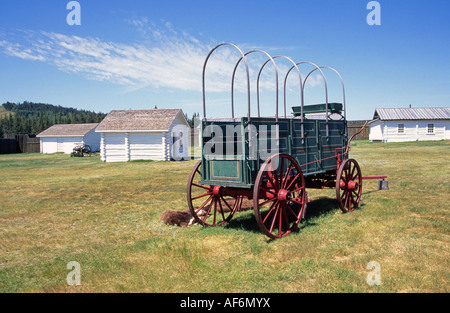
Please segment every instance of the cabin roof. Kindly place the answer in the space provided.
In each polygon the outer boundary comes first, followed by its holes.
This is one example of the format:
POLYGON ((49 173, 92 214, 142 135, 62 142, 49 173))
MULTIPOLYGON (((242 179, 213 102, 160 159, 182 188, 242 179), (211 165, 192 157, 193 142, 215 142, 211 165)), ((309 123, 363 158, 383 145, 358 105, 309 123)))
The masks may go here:
MULTIPOLYGON (((151 110, 114 110, 109 113, 99 125, 96 130, 97 132, 108 131, 168 131, 174 120, 182 110, 180 109, 153 109, 151 110)), ((182 113, 183 119, 184 119, 184 115, 182 113)))
POLYGON ((56 124, 50 127, 37 135, 37 137, 82 137, 99 125, 98 123, 88 123, 84 124, 56 124))
POLYGON ((450 108, 448 107, 427 108, 376 108, 373 119, 388 120, 450 120, 450 108))

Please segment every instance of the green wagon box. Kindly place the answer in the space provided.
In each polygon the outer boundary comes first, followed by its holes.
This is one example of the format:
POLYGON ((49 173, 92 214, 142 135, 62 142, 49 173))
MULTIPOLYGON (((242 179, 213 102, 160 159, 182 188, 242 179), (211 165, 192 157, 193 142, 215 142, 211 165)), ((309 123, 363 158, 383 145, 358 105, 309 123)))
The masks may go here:
POLYGON ((202 157, 190 174, 187 187, 187 199, 190 211, 196 222, 204 226, 218 226, 228 222, 239 211, 244 207, 252 207, 255 213, 256 220, 262 232, 271 238, 283 237, 296 229, 300 221, 304 218, 308 201, 306 188, 335 188, 337 201, 343 212, 351 211, 358 207, 362 190, 362 179, 360 167, 356 161, 348 158, 349 144, 347 129, 345 95, 342 78, 335 69, 328 67, 320 67, 310 62, 295 63, 289 57, 272 57, 262 50, 254 50, 244 53, 235 44, 223 43, 212 49, 205 61, 203 68, 203 90, 202 157), (232 74, 231 101, 231 118, 206 118, 205 76, 208 61, 215 50, 224 46, 228 46, 237 50, 240 56, 232 74), (257 92, 257 117, 251 114, 250 76, 247 59, 251 53, 261 53, 267 56, 267 61, 261 66, 256 83, 258 87, 260 75, 266 64, 272 64, 275 71, 276 99, 276 111, 274 116, 261 117, 259 106, 259 88, 257 92), (326 85, 325 68, 335 72, 341 80, 343 89, 343 103, 328 102, 328 94, 323 104, 303 105, 303 91, 307 79, 315 70, 320 72, 326 85), (279 116, 278 99, 278 70, 275 58, 284 58, 293 64, 292 68, 286 73, 284 89, 290 72, 296 69, 299 77, 301 97, 301 105, 292 107, 292 115, 287 117, 286 98, 284 104, 284 116, 279 116), (236 70, 241 62, 245 65, 247 77, 248 111, 245 117, 234 117, 234 81, 236 70), (298 66, 307 63, 315 68, 302 80, 298 66))

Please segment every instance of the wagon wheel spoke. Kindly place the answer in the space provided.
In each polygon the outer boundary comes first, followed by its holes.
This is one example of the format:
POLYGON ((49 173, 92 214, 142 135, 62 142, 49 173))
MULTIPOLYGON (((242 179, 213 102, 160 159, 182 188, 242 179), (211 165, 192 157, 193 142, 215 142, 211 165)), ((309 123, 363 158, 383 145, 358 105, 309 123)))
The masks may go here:
MULTIPOLYGON (((294 218, 296 215, 296 213, 294 212, 289 204, 290 203, 286 203, 285 206, 285 212, 287 213, 289 212, 294 218)), ((287 217, 290 215, 286 214, 286 218, 287 217)))
POLYGON ((193 184, 191 185, 199 188, 202 188, 208 190, 210 190, 210 188, 206 186, 203 186, 195 183, 191 183, 193 184))
POLYGON ((353 166, 351 173, 349 176, 353 179, 354 177, 355 172, 356 168, 356 166, 353 166))
POLYGON ((279 185, 281 189, 283 185, 284 168, 285 159, 283 158, 281 158, 280 174, 279 181, 279 185))
POLYGON ((217 208, 217 202, 218 200, 216 196, 214 199, 214 215, 213 226, 217 225, 216 224, 217 208))
POLYGON ((200 211, 204 210, 203 209, 207 204, 207 203, 211 201, 212 202, 213 197, 211 194, 211 196, 207 198, 207 200, 203 202, 203 203, 195 212, 197 215, 200 211))
POLYGON ((261 190, 267 193, 269 193, 276 196, 277 194, 275 191, 267 189, 268 188, 260 187, 261 190))
POLYGON ((276 205, 275 215, 272 220, 271 226, 269 232, 272 233, 274 228, 277 217, 279 210, 279 204, 276 205))
POLYGON ((278 201, 277 201, 273 203, 270 208, 263 221, 263 223, 265 223, 267 219, 274 210, 274 208, 278 203, 278 201))
POLYGON ((305 190, 305 186, 302 186, 300 187, 293 190, 292 189, 292 193, 297 193, 297 192, 305 190))
POLYGON ((278 199, 276 198, 271 198, 259 204, 259 206, 263 207, 264 205, 270 202, 272 202, 278 199))
POLYGON ((286 172, 285 176, 283 180, 282 188, 286 188, 286 186, 288 179, 293 167, 293 164, 291 163, 287 171, 286 172))
POLYGON ((271 162, 270 165, 271 170, 270 173, 271 173, 275 184, 275 188, 280 189, 280 183, 278 175, 278 169, 273 169, 273 162, 271 162))
POLYGON ((222 197, 224 196, 220 196, 221 200, 225 203, 229 210, 232 211, 233 210, 229 205, 227 201, 222 197))
POLYGON ((204 197, 208 195, 212 195, 211 191, 210 193, 209 191, 208 193, 197 196, 192 198, 192 200, 194 200, 204 197))
POLYGON ((350 201, 348 201, 352 203, 349 203, 349 210, 354 211, 352 210, 356 209, 358 204, 356 202, 352 196, 350 196, 350 201))
POLYGON ((284 205, 283 203, 284 211, 284 220, 287 226, 289 226, 289 217, 287 213, 289 212, 294 217, 296 217, 296 214, 292 209, 286 202, 284 205))
POLYGON ((289 189, 288 190, 292 187, 292 185, 300 176, 304 177, 303 176, 301 172, 297 174, 290 183, 285 189, 289 189))
POLYGON ((278 237, 281 237, 282 229, 283 225, 282 227, 283 219, 283 206, 284 205, 280 204, 279 211, 280 212, 279 217, 278 233, 278 237))
POLYGON ((349 198, 349 193, 347 190, 345 193, 345 198, 344 207, 348 209, 349 209, 349 202, 350 196, 349 198))
POLYGON ((215 203, 215 199, 213 196, 210 204, 202 220, 202 221, 204 224, 209 215, 213 204, 214 201, 215 203))
MULTIPOLYGON (((226 219, 224 213, 221 201, 219 201, 220 211, 221 214, 224 221, 226 219)), ((221 198, 223 199, 222 196, 221 198)))
POLYGON ((306 204, 305 181, 299 165, 291 156, 284 154, 279 154, 268 159, 262 166, 256 179, 253 196, 255 216, 258 224, 263 233, 272 238, 277 238, 282 237, 292 232, 297 227, 306 208, 306 204), (273 166, 275 158, 278 158, 277 169, 273 166), (269 185, 269 183, 273 186, 266 186, 266 178, 269 185))
MULTIPOLYGON (((274 171, 270 169, 268 170, 270 171, 266 171, 268 172, 264 174, 268 177, 268 179, 271 183, 274 188, 278 190, 279 188, 277 179, 275 178, 274 171)), ((271 169, 271 166, 270 167, 271 169)))
POLYGON ((303 202, 299 199, 296 199, 294 198, 290 200, 292 202, 296 204, 301 205, 302 203, 303 202))
POLYGON ((198 162, 193 169, 189 177, 187 187, 187 200, 189 209, 192 216, 196 222, 204 226, 219 226, 231 220, 241 203, 241 198, 222 195, 219 187, 215 189, 216 186, 203 185, 199 182, 202 180, 202 169, 201 162, 198 162))

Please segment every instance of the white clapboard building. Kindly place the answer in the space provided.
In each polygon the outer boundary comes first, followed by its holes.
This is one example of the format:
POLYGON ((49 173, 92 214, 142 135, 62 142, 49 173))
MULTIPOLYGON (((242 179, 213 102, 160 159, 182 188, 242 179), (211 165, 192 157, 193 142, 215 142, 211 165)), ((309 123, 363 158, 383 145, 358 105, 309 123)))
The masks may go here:
POLYGON ((445 140, 450 139, 450 108, 445 107, 439 108, 382 108, 376 109, 373 117, 374 121, 370 125, 369 140, 373 142, 395 142, 414 141, 445 140))
POLYGON ((154 160, 158 161, 179 160, 187 159, 189 156, 189 145, 190 127, 181 109, 155 109, 151 110, 119 110, 111 111, 99 125, 95 131, 101 133, 100 153, 102 162, 123 162, 137 160, 154 160))
POLYGON ((99 124, 97 123, 88 123, 86 124, 58 124, 54 125, 40 133, 36 136, 40 139, 40 152, 45 154, 61 152, 67 154, 73 153, 73 148, 78 145, 90 145, 93 152, 100 151, 100 135, 94 131, 99 124))

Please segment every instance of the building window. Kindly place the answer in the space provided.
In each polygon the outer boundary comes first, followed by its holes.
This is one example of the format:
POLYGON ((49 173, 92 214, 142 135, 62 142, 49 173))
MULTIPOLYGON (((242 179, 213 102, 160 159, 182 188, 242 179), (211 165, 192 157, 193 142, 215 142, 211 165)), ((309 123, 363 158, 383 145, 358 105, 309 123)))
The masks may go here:
POLYGON ((398 124, 398 132, 399 134, 403 134, 404 132, 404 124, 398 124))
POLYGON ((434 134, 434 124, 428 124, 428 126, 427 133, 430 134, 434 134))

